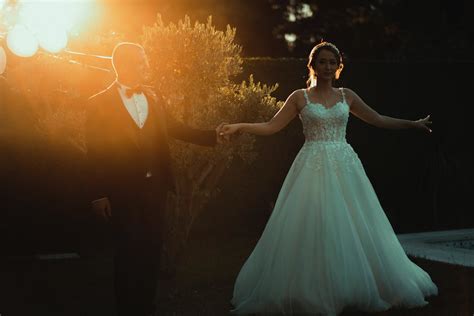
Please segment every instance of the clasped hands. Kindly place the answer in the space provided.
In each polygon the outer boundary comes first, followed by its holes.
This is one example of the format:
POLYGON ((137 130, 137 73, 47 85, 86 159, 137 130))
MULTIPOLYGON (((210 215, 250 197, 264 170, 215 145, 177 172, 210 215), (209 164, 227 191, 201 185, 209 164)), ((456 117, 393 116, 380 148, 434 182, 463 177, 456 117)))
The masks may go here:
POLYGON ((238 124, 234 124, 222 123, 216 128, 217 140, 218 144, 226 144, 231 142, 231 136, 239 131, 238 124))

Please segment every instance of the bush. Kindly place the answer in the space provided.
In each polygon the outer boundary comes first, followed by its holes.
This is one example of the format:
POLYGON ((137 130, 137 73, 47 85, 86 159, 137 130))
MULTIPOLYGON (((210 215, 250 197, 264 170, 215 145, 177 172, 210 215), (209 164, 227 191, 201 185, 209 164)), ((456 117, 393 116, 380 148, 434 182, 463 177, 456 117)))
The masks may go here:
MULTIPOLYGON (((257 121, 265 121, 275 114, 281 105, 271 94, 278 87, 255 83, 252 77, 240 84, 232 83, 231 79, 242 72, 241 48, 233 42, 236 30, 228 26, 225 32, 216 30, 210 17, 205 25, 198 22, 192 24, 188 16, 176 24, 164 25, 159 15, 157 21, 152 27, 144 28, 143 42, 152 66, 154 86, 158 93, 164 97, 170 111, 178 118, 195 127, 214 129, 220 122, 257 121)), ((255 140, 253 136, 245 135, 232 145, 219 145, 215 148, 205 148, 176 141, 171 142, 173 159, 177 176, 177 194, 170 197, 170 206, 168 212, 169 230, 167 241, 168 267, 174 267, 172 263, 185 245, 194 221, 200 214, 211 197, 219 191, 218 182, 224 171, 229 165, 234 154, 249 162, 253 161, 257 153, 253 145, 255 140)))

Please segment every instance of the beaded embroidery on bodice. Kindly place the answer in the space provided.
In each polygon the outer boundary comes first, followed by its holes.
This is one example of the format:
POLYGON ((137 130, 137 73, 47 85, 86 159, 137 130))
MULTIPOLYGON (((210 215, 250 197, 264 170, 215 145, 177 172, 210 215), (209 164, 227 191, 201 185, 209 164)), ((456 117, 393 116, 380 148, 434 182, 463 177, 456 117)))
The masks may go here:
POLYGON ((306 101, 306 104, 300 112, 299 116, 302 122, 303 127, 303 131, 306 141, 337 142, 346 142, 346 128, 349 116, 349 107, 346 101, 343 89, 339 88, 342 96, 342 101, 337 102, 334 106, 327 108, 323 105, 319 103, 312 103, 309 99, 306 89, 303 90, 306 101))

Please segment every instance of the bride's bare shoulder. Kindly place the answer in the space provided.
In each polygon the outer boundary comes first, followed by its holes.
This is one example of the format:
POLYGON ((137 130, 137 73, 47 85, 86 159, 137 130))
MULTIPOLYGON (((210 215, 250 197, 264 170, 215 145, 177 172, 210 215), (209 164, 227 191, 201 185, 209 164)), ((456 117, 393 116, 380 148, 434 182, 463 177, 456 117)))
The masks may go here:
POLYGON ((342 88, 346 99, 349 105, 350 104, 351 104, 353 100, 358 98, 358 96, 356 92, 349 88, 345 87, 343 88, 342 88))
POLYGON ((306 89, 297 89, 292 92, 287 99, 288 104, 289 103, 292 103, 297 109, 299 111, 304 107, 306 103, 305 99, 304 90, 306 89))

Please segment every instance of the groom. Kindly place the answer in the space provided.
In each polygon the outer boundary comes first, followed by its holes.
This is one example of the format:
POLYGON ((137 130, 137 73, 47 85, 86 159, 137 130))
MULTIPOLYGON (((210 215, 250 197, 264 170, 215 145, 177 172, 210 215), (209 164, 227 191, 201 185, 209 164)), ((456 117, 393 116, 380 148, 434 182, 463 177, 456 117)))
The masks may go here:
POLYGON ((86 113, 86 140, 90 165, 91 204, 94 211, 111 220, 116 244, 116 250, 114 260, 114 283, 118 315, 152 315, 155 310, 154 301, 157 285, 163 229, 163 217, 167 192, 173 189, 174 181, 171 169, 171 158, 167 141, 169 136, 188 142, 206 146, 212 146, 224 140, 219 136, 223 123, 214 130, 197 130, 176 121, 169 114, 162 99, 151 90, 143 86, 149 66, 143 47, 137 44, 125 42, 117 45, 113 50, 112 61, 116 79, 108 88, 90 98, 86 113))

